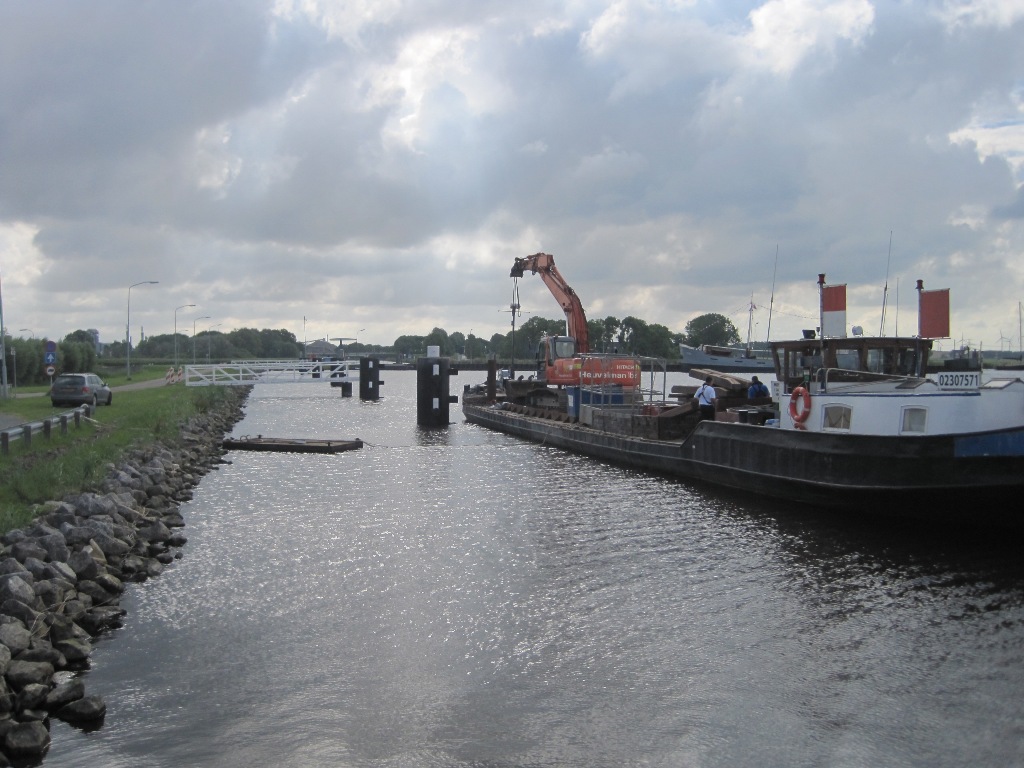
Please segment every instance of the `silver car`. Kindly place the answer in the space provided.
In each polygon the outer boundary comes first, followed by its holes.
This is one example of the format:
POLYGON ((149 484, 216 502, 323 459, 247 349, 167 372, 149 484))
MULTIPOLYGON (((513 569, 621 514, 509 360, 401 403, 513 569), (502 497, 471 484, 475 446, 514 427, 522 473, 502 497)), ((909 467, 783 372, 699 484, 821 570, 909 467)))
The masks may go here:
POLYGON ((92 373, 71 373, 59 375, 54 381, 49 392, 52 405, 78 405, 87 404, 98 405, 102 404, 111 405, 112 399, 112 392, 108 385, 97 375, 92 373))

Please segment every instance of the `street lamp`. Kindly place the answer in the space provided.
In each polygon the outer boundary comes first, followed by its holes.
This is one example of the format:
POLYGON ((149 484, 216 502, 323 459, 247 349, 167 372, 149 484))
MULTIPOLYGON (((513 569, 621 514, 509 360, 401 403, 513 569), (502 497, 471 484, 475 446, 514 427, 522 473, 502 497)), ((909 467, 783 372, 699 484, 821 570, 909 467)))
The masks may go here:
POLYGON ((192 347, 193 345, 193 364, 196 365, 196 346, 195 342, 196 328, 196 323, 200 320, 206 319, 210 319, 210 316, 203 316, 194 319, 193 328, 192 347))
POLYGON ((131 341, 130 334, 130 305, 131 289, 140 285, 153 284, 158 284, 158 281, 143 281, 129 286, 128 290, 127 313, 126 336, 126 378, 131 381, 130 364, 131 341))
POLYGON ((176 370, 178 367, 178 351, 177 328, 176 315, 178 310, 184 308, 194 307, 197 305, 191 304, 187 305, 183 305, 175 308, 174 313, 174 366, 176 370))
POLYGON ((220 326, 224 323, 220 323, 213 325, 208 328, 208 340, 207 361, 208 365, 210 363, 211 353, 211 345, 212 329, 220 326))
MULTIPOLYGON (((13 383, 15 391, 17 390, 17 380, 16 357, 16 348, 12 346, 11 352, 12 360, 14 381, 13 383)), ((19 333, 26 331, 30 332, 30 339, 34 338, 34 331, 29 328, 19 329, 19 333)))

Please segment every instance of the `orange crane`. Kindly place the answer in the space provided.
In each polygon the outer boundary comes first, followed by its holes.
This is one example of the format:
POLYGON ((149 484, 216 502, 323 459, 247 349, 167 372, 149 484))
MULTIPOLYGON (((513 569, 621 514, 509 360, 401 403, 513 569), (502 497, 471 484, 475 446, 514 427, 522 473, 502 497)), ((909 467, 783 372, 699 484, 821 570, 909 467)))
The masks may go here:
POLYGON ((538 274, 562 308, 566 318, 568 336, 575 340, 575 353, 584 354, 589 352, 589 335, 586 317, 580 299, 576 293, 567 283, 555 265, 554 256, 544 253, 538 253, 526 257, 516 258, 509 276, 515 278, 523 277, 528 268, 533 274, 538 274))
POLYGON ((587 320, 579 297, 562 276, 555 265, 553 256, 543 252, 524 257, 516 257, 509 277, 522 278, 527 270, 540 276, 565 313, 568 336, 543 336, 537 349, 538 381, 543 384, 578 386, 582 383, 595 384, 619 384, 625 386, 636 386, 639 382, 639 367, 634 359, 614 357, 601 358, 581 357, 590 353, 587 320))

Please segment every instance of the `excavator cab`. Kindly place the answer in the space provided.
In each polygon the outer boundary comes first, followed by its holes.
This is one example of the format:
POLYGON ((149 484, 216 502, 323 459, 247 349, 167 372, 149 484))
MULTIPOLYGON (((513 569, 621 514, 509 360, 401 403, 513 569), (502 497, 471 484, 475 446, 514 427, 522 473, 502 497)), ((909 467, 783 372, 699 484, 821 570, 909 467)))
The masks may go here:
POLYGON ((579 383, 579 360, 577 356, 577 344, 575 338, 568 336, 546 336, 541 338, 537 348, 536 359, 538 380, 547 384, 563 385, 579 383))
POLYGON ((576 357, 577 351, 576 339, 566 336, 555 336, 553 337, 544 337, 541 343, 546 361, 548 365, 553 365, 555 360, 560 359, 576 357))

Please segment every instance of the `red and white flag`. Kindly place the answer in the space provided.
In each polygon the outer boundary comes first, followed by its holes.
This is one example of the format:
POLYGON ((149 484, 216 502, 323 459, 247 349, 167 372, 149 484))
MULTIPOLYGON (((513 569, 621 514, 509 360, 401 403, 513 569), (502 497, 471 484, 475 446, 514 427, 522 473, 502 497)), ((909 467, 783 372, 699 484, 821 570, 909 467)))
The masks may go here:
POLYGON ((822 337, 843 338, 847 337, 846 328, 846 284, 829 286, 823 285, 821 291, 821 318, 822 324, 821 333, 822 337))

